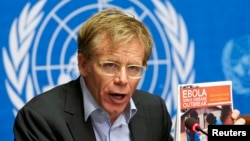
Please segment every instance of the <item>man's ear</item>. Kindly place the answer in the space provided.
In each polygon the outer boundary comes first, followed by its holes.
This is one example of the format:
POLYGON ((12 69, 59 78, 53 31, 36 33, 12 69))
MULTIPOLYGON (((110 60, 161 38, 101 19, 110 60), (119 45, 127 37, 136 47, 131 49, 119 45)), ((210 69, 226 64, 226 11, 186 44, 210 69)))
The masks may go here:
POLYGON ((86 76, 89 71, 87 70, 89 70, 87 60, 85 56, 83 54, 79 53, 78 53, 77 57, 78 61, 78 65, 79 73, 80 71, 81 75, 86 76))

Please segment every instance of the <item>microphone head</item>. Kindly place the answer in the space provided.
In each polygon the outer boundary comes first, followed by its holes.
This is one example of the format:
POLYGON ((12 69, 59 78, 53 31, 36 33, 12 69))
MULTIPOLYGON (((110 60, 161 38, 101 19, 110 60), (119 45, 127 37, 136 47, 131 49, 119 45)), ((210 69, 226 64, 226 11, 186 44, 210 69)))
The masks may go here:
POLYGON ((185 121, 185 126, 186 128, 195 132, 197 131, 197 127, 199 127, 198 121, 196 119, 192 118, 187 118, 185 121))

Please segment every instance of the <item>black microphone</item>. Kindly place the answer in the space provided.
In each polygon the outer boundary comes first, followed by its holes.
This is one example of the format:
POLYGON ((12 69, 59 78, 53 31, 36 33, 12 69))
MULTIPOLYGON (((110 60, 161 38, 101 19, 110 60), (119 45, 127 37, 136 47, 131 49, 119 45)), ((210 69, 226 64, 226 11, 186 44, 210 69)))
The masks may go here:
POLYGON ((199 124, 197 120, 193 118, 189 118, 185 120, 185 124, 186 128, 190 130, 195 132, 199 131, 208 136, 208 134, 200 128, 199 124))

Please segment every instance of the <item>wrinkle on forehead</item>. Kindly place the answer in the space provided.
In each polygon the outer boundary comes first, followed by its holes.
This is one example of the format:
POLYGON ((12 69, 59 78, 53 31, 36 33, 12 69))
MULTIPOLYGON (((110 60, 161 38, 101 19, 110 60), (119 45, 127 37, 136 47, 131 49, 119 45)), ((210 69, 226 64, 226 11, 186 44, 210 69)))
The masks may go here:
POLYGON ((126 42, 122 42, 115 44, 113 44, 107 40, 105 40, 100 46, 98 49, 97 57, 101 57, 103 59, 119 61, 123 60, 123 61, 127 60, 126 62, 131 59, 140 64, 142 63, 144 56, 144 49, 139 40, 133 40, 127 43, 126 42))
MULTIPOLYGON (((141 41, 139 39, 135 39, 128 41, 122 41, 116 42, 112 42, 111 38, 105 38, 107 39, 103 39, 102 42, 100 42, 97 48, 98 48, 97 53, 98 54, 112 54, 118 50, 123 49, 123 51, 128 52, 132 52, 129 50, 131 50, 130 46, 128 44, 134 41, 138 41, 139 44, 137 45, 141 46, 143 45, 141 41)), ((135 47, 134 49, 136 49, 135 47)))

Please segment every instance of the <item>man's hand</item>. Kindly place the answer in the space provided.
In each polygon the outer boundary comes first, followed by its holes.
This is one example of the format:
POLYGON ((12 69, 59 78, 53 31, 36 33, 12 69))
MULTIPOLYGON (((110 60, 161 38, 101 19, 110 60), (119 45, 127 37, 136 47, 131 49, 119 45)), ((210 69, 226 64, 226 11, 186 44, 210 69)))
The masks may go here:
POLYGON ((240 111, 236 109, 232 111, 232 115, 231 116, 233 120, 233 123, 236 125, 244 125, 246 122, 244 118, 239 118, 240 114, 240 111))

